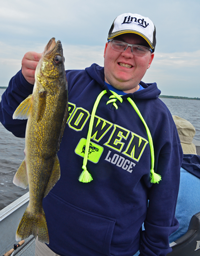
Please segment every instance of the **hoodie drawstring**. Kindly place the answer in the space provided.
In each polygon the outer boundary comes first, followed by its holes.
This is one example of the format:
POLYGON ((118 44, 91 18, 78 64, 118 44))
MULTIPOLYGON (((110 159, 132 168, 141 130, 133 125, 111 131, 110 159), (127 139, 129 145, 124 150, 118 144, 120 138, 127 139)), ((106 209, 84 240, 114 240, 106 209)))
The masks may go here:
MULTIPOLYGON (((80 176, 79 177, 79 181, 84 183, 88 183, 92 181, 93 179, 87 168, 88 155, 92 132, 94 120, 96 111, 100 101, 104 94, 108 93, 106 92, 108 91, 104 90, 98 96, 95 102, 93 107, 89 124, 89 127, 86 142, 85 151, 82 168, 83 170, 80 176)), ((133 100, 129 97, 127 99, 134 109, 140 118, 145 127, 149 143, 150 148, 151 164, 150 175, 150 179, 151 183, 157 183, 161 180, 161 176, 158 174, 154 172, 155 157, 154 156, 154 149, 152 137, 149 129, 142 115, 133 100)), ((115 101, 119 100, 121 104, 123 101, 122 97, 116 93, 112 91, 109 91, 113 94, 109 97, 110 100, 106 103, 108 104, 112 103, 115 108, 118 109, 118 107, 115 101)))
POLYGON ((108 98, 111 99, 105 104, 107 105, 111 103, 113 103, 113 105, 117 110, 118 108, 118 107, 116 103, 117 100, 119 100, 121 104, 123 101, 122 97, 113 91, 109 91, 114 95, 112 95, 108 98))
POLYGON ((150 150, 151 162, 151 166, 150 173, 151 183, 159 183, 160 179, 161 181, 161 176, 158 174, 154 172, 155 157, 154 156, 154 149, 152 137, 149 129, 142 115, 134 101, 129 97, 127 99, 130 103, 140 118, 143 123, 145 127, 148 138, 150 150))
POLYGON ((86 142, 85 150, 85 154, 84 156, 82 168, 83 170, 80 176, 79 177, 79 181, 84 183, 88 183, 93 180, 93 179, 90 173, 88 172, 87 167, 88 156, 89 148, 91 137, 92 131, 94 120, 95 114, 100 101, 104 94, 108 93, 106 92, 108 91, 104 90, 98 96, 95 102, 93 107, 89 124, 89 127, 86 142))

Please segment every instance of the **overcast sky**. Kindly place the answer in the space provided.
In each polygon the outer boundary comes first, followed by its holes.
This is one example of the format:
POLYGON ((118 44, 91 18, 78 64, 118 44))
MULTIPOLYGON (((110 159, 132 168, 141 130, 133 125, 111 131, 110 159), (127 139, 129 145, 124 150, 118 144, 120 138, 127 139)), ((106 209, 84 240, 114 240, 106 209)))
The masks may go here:
POLYGON ((138 1, 134 0, 103 0, 99 1, 91 0, 26 0, 0 0, 0 86, 7 86, 11 77, 21 68, 21 61, 24 54, 28 51, 42 52, 45 46, 51 37, 54 37, 62 42, 64 50, 66 69, 78 69, 90 66, 93 62, 103 65, 103 53, 108 31, 115 17, 124 12, 138 13, 151 19, 155 24, 157 31, 157 43, 154 60, 151 67, 147 72, 143 80, 145 82, 157 82, 158 86, 161 90, 163 95, 168 95, 194 97, 200 97, 200 17, 199 13, 200 9, 200 0, 142 0, 138 1))

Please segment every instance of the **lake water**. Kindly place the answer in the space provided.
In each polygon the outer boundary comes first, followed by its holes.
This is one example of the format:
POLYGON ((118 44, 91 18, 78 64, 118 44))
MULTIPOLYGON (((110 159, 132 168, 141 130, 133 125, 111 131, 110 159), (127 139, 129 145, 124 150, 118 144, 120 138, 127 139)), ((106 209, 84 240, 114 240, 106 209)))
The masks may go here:
MULTIPOLYGON (((23 138, 19 138, 15 137, 12 133, 6 130, 0 122, 0 210, 13 201, 28 191, 23 189, 16 186, 12 183, 13 178, 24 157, 24 144, 25 140, 23 138)), ((0 88, 0 96, 1 96, 4 90, 0 88)))
POLYGON ((200 141, 200 100, 195 100, 181 99, 165 98, 161 98, 161 99, 167 106, 172 114, 172 115, 176 115, 185 119, 191 122, 195 128, 196 129, 196 133, 194 139, 200 141))
MULTIPOLYGON (((0 210, 13 201, 28 191, 20 188, 16 186, 12 183, 13 177, 21 163, 24 158, 24 139, 15 137, 15 136, 4 128, 0 122, 0 210)), ((186 119, 192 123, 196 129, 196 134, 194 139, 200 141, 200 115, 198 111, 200 110, 200 100, 187 100, 177 99, 161 98, 164 103, 166 104, 173 115, 177 115, 181 117, 186 119)), ((0 89, 0 98, 4 90, 5 89, 0 89)))

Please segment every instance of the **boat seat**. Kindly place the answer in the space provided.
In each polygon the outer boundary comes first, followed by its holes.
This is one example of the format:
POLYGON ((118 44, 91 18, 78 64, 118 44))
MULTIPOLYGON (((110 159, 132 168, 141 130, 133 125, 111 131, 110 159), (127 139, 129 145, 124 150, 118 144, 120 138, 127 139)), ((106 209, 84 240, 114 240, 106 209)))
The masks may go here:
POLYGON ((200 256, 200 212, 196 214, 191 218, 191 219, 188 230, 185 235, 184 235, 175 241, 169 244, 171 245, 172 251, 171 253, 167 254, 167 256, 200 256))

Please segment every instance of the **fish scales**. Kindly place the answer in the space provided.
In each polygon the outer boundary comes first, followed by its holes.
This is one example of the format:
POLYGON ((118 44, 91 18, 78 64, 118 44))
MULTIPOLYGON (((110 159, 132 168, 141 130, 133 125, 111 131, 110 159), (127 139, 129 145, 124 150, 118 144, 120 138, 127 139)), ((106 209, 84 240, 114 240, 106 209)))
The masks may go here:
POLYGON ((21 103, 14 113, 13 118, 24 119, 28 118, 25 139, 25 158, 18 170, 13 180, 14 184, 26 188, 29 184, 29 196, 30 194, 29 204, 21 220, 16 233, 16 240, 23 239, 31 235, 38 236, 38 240, 45 243, 49 243, 48 229, 45 216, 42 205, 42 201, 59 179, 60 177, 60 166, 57 154, 68 116, 67 93, 67 84, 64 64, 64 60, 62 46, 60 41, 55 42, 55 38, 52 38, 47 45, 41 58, 37 66, 35 74, 35 83, 32 96, 31 95, 21 103))

